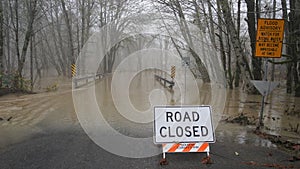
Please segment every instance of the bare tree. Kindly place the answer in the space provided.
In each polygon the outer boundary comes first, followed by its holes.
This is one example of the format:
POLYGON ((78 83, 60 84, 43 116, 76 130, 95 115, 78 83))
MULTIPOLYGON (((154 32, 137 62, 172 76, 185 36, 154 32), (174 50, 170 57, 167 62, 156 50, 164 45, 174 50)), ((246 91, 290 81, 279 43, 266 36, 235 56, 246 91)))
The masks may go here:
MULTIPOLYGON (((61 5, 64 17, 65 23, 67 28, 68 36, 68 50, 69 48, 67 55, 68 53, 68 59, 70 62, 71 63, 67 62, 67 64, 69 68, 72 63, 75 63, 76 57, 75 59, 74 52, 73 37, 72 32, 72 28, 71 21, 68 10, 67 11, 66 5, 64 0, 61 0, 61 5)), ((68 70, 70 69, 66 69, 68 70)), ((67 71, 69 72, 71 71, 67 71)))
MULTIPOLYGON (((175 21, 179 26, 181 34, 188 45, 188 49, 187 50, 190 54, 195 60, 197 67, 197 68, 201 74, 202 78, 204 82, 210 82, 210 80, 208 72, 204 65, 203 61, 202 61, 198 55, 194 50, 194 46, 192 38, 191 30, 188 26, 188 20, 185 18, 187 17, 183 9, 184 5, 189 5, 189 3, 184 1, 174 0, 160 0, 159 3, 164 5, 169 8, 173 14, 174 19, 175 21)), ((195 17, 194 19, 198 24, 196 25, 200 25, 201 19, 198 5, 196 1, 193 1, 192 6, 193 4, 193 12, 194 12, 193 16, 195 17)), ((174 43, 176 41, 172 41, 174 44, 174 46, 178 46, 178 44, 174 43)), ((204 27, 199 26, 200 30, 204 27)), ((166 28, 169 29, 171 28, 166 28)))
POLYGON ((250 79, 254 79, 253 78, 248 61, 245 54, 244 50, 241 45, 240 39, 238 36, 238 34, 230 12, 231 11, 227 0, 222 0, 220 3, 220 5, 222 9, 224 17, 225 23, 227 30, 228 33, 235 52, 236 57, 237 55, 237 60, 241 69, 241 73, 243 74, 243 79, 245 83, 247 86, 250 85, 250 79))
MULTIPOLYGON (((99 27, 103 28, 106 25, 111 22, 115 22, 109 26, 109 30, 110 29, 114 31, 108 31, 107 30, 108 34, 102 37, 102 42, 104 46, 108 45, 107 42, 107 37, 114 38, 117 38, 117 34, 123 31, 126 26, 128 21, 126 20, 120 20, 121 18, 127 16, 126 12, 127 6, 129 2, 128 0, 114 0, 110 1, 108 0, 104 0, 99 2, 100 7, 100 11, 99 16, 100 14, 99 23, 99 27), (112 32, 116 33, 114 35, 110 35, 109 33, 113 33, 112 32)), ((121 45, 122 41, 112 46, 107 46, 112 48, 105 54, 102 64, 103 72, 106 73, 111 73, 115 62, 116 56, 117 51, 121 45)))
MULTIPOLYGON (((263 70, 261 69, 262 65, 261 58, 257 58, 255 55, 255 51, 256 33, 256 29, 255 24, 256 26, 255 13, 255 4, 254 0, 245 0, 245 1, 247 5, 247 19, 245 19, 248 25, 248 31, 250 38, 250 42, 251 50, 252 60, 253 76, 254 80, 261 80, 262 78, 261 71, 263 70)), ((257 7, 257 4, 256 5, 257 7)))
POLYGON ((23 43, 22 42, 23 45, 20 52, 19 44, 20 46, 20 32, 19 28, 20 22, 19 15, 20 17, 19 10, 19 4, 18 0, 13 1, 15 2, 13 7, 11 3, 10 6, 13 24, 13 28, 15 36, 15 47, 17 58, 18 63, 17 76, 15 80, 15 87, 19 89, 22 89, 24 84, 23 83, 23 77, 22 73, 24 66, 25 62, 30 39, 33 33, 33 26, 36 15, 37 0, 30 0, 26 1, 22 4, 25 8, 25 11, 27 15, 26 19, 27 19, 23 43))

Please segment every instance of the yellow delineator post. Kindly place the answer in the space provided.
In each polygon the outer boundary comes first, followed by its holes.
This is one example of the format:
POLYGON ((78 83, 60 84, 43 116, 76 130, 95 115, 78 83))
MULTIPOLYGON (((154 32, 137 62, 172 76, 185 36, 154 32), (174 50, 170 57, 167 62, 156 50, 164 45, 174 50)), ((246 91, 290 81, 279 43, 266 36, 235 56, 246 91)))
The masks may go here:
POLYGON ((175 77, 176 66, 175 68, 175 66, 171 66, 171 77, 173 81, 175 77))
POLYGON ((71 67, 72 77, 75 77, 77 72, 76 64, 71 64, 71 67))

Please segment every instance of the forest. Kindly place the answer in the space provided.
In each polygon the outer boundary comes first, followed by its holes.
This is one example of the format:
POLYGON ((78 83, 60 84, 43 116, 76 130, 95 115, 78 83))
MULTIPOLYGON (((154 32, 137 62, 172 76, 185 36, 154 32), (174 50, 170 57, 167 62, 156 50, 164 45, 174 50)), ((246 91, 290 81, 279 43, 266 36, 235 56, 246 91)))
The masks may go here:
MULTIPOLYGON (((107 24, 132 16, 137 16, 157 11, 168 16, 174 23, 178 25, 183 36, 183 41, 190 42, 192 37, 198 36, 188 29, 187 23, 192 24, 210 40, 212 49, 216 50, 222 62, 228 88, 232 89, 240 87, 246 92, 255 93, 249 80, 263 80, 266 73, 269 81, 279 81, 286 88, 286 92, 300 97, 300 0, 48 0, 0 0, 0 88, 12 91, 34 91, 36 86, 43 77, 52 76, 71 78, 71 65, 75 63, 85 42, 96 32, 107 24), (285 23, 282 56, 278 59, 270 58, 266 59, 255 56, 255 49, 257 24, 258 18, 283 19, 285 23), (264 70, 265 64, 269 65, 269 72, 264 70)), ((106 60, 101 68, 103 73, 112 73, 117 53, 126 46, 137 46, 155 39, 156 35, 150 37, 132 37, 127 39, 112 47, 105 57, 106 60)), ((170 43, 179 53, 184 50, 194 58, 194 64, 198 72, 201 72, 204 81, 209 82, 201 62, 193 50, 184 46, 179 42, 171 38, 170 43)), ((126 22, 119 24, 118 29, 126 26, 126 22)), ((171 29, 167 25, 165 29, 171 29)))

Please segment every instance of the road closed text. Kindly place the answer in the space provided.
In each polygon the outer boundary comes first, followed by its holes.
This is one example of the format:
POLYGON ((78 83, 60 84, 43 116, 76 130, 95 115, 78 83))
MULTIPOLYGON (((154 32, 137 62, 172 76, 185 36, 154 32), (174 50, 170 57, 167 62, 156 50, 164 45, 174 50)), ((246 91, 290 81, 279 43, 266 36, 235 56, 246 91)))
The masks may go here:
POLYGON ((207 141, 214 142, 214 137, 211 119, 210 106, 203 107, 197 106, 199 107, 181 107, 180 108, 176 107, 156 107, 155 110, 155 143, 182 142, 192 142, 207 141))
MULTIPOLYGON (((195 124, 196 125, 187 126, 181 127, 183 126, 176 126, 176 127, 171 125, 161 126, 159 130, 160 131, 159 133, 161 137, 196 137, 207 136, 208 134, 208 129, 205 125, 200 126, 195 124)), ((194 112, 186 112, 182 113, 178 111, 176 112, 166 112, 165 114, 166 122, 170 123, 183 122, 196 122, 200 120, 200 116, 198 112, 192 111, 194 112)))

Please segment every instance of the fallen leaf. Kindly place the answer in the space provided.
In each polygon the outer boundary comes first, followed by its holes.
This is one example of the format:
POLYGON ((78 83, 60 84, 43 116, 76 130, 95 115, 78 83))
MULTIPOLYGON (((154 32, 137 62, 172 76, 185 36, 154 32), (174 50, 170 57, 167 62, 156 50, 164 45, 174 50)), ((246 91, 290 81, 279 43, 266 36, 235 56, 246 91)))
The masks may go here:
POLYGON ((208 156, 203 158, 202 157, 201 163, 204 164, 212 164, 212 161, 210 156, 208 156))
POLYGON ((299 144, 291 147, 294 149, 295 150, 300 150, 300 145, 299 144))
POLYGON ((249 161, 251 162, 245 162, 245 164, 250 165, 257 165, 257 163, 253 161, 249 161))

